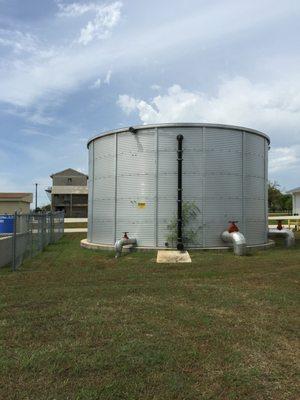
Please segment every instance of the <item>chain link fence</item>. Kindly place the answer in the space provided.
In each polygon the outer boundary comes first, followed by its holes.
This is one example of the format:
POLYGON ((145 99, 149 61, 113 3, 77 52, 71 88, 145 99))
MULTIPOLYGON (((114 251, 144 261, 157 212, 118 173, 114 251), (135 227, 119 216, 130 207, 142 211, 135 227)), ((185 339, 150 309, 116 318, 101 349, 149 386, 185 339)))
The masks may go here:
POLYGON ((7 265, 11 265, 12 269, 15 270, 20 267, 24 259, 33 257, 44 249, 49 244, 57 242, 63 235, 64 231, 64 212, 50 212, 46 213, 14 214, 13 232, 8 234, 2 234, 0 237, 0 267, 7 265))

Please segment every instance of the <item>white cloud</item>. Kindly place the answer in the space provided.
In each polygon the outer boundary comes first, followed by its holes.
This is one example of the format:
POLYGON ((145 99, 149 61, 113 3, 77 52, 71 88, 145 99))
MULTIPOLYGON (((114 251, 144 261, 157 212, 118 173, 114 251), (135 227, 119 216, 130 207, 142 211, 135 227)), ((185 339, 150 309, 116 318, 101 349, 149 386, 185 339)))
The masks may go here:
POLYGON ((161 88, 161 86, 157 84, 153 84, 152 86, 151 84, 151 89, 154 90, 160 90, 161 88))
POLYGON ((262 8, 261 2, 257 2, 246 5, 242 2, 231 1, 225 4, 211 4, 194 10, 178 19, 167 19, 154 25, 141 29, 142 20, 137 24, 131 24, 127 21, 126 29, 112 37, 107 34, 107 41, 98 41, 92 39, 111 31, 120 20, 122 3, 118 1, 107 4, 96 2, 75 2, 68 5, 59 0, 58 5, 59 9, 58 18, 50 23, 45 27, 50 31, 57 31, 57 35, 53 35, 51 43, 39 43, 36 51, 29 53, 33 56, 19 57, 14 53, 8 57, 0 60, 0 102, 8 103, 23 107, 33 106, 46 100, 49 105, 57 98, 62 99, 65 94, 77 89, 84 83, 94 81, 100 74, 104 74, 110 66, 114 64, 114 72, 118 73, 147 60, 152 60, 161 56, 165 63, 169 63, 171 58, 176 57, 188 46, 201 48, 213 46, 221 40, 230 40, 239 36, 240 32, 281 20, 287 11, 281 6, 271 8, 265 3, 262 8), (81 38, 87 45, 83 46, 67 38, 73 36, 75 27, 77 34, 77 41, 81 38), (81 28, 84 32, 85 40, 77 33, 81 28), (219 23, 212 24, 212 20, 219 23))
POLYGON ((74 168, 75 170, 80 172, 84 174, 88 174, 87 168, 86 167, 78 166, 74 168))
POLYGON ((10 30, 0 29, 0 47, 6 47, 12 49, 14 53, 28 52, 32 53, 36 52, 38 46, 38 42, 36 38, 32 35, 28 33, 23 33, 17 30, 15 31, 10 30))
POLYGON ((34 124, 41 125, 50 125, 52 124, 54 120, 52 117, 44 115, 42 112, 36 111, 37 112, 27 113, 26 112, 27 116, 26 119, 34 124))
POLYGON ((110 84, 110 83, 112 72, 113 71, 109 70, 108 71, 105 77, 104 82, 104 83, 109 84, 110 84))
POLYGON ((82 15, 88 12, 97 10, 97 7, 100 7, 95 3, 73 3, 69 4, 59 3, 58 1, 58 7, 60 11, 56 14, 60 17, 77 17, 82 15))
POLYGON ((116 1, 110 4, 100 4, 96 2, 86 3, 75 3, 67 4, 57 3, 60 10, 58 14, 59 17, 79 17, 87 13, 92 14, 91 18, 81 30, 80 35, 77 41, 81 44, 86 45, 95 39, 102 39, 108 36, 111 30, 119 21, 121 17, 121 12, 122 4, 120 1, 116 1))
POLYGON ((123 95, 119 95, 117 103, 125 113, 129 115, 132 112, 139 108, 139 105, 140 101, 136 100, 136 99, 125 94, 123 95))
MULTIPOLYGON (((13 63, 11 69, 0 69, 0 83, 1 87, 0 96, 0 101, 12 104, 21 107, 27 107, 37 103, 37 100, 43 97, 47 99, 47 103, 52 102, 54 98, 57 99, 62 92, 66 92, 78 87, 79 84, 94 75, 101 65, 101 59, 95 64, 87 62, 84 52, 79 53, 72 49, 65 49, 46 61, 34 58, 29 60, 13 63)), ((90 56, 88 61, 93 61, 90 56)))
POLYGON ((296 145, 291 147, 285 147, 271 148, 269 156, 269 170, 271 174, 285 170, 285 171, 295 169, 299 170, 300 158, 300 145, 296 145))
POLYGON ((97 78, 91 86, 91 88, 96 89, 100 87, 101 85, 101 78, 97 78))
MULTIPOLYGON (((12 115, 23 118, 29 122, 35 125, 44 125, 48 126, 53 124, 54 120, 52 117, 45 115, 44 110, 39 107, 37 107, 33 110, 24 110, 19 107, 14 107, 16 108, 9 108, 3 109, 4 113, 12 115)), ((55 122, 59 121, 56 117, 55 122)))
POLYGON ((38 130, 31 128, 23 128, 21 131, 24 135, 29 136, 45 137, 54 138, 54 136, 48 133, 41 131, 43 130, 38 130))
POLYGON ((178 85, 171 86, 165 94, 156 96, 147 102, 124 94, 119 96, 117 103, 127 115, 133 112, 137 112, 142 123, 185 122, 207 122, 239 125, 257 129, 267 133, 271 138, 271 150, 269 156, 269 170, 272 180, 280 175, 283 182, 287 180, 287 174, 293 171, 297 174, 300 167, 300 99, 299 95, 300 89, 300 79, 295 77, 289 81, 275 83, 270 85, 254 83, 242 77, 238 77, 221 83, 213 96, 197 91, 188 91, 183 89, 178 85))
POLYGON ((112 72, 111 70, 108 70, 104 78, 102 80, 100 77, 96 79, 90 87, 90 88, 95 89, 97 89, 101 87, 102 83, 109 85, 110 83, 112 72))
POLYGON ((102 81, 109 85, 112 71, 107 69, 111 61, 110 57, 116 56, 112 51, 110 46, 104 42, 90 44, 93 38, 108 37, 111 30, 117 23, 121 14, 122 2, 117 1, 107 5, 96 3, 79 4, 74 3, 67 6, 59 3, 61 17, 79 16, 90 10, 92 19, 86 26, 92 26, 90 33, 84 27, 77 42, 70 42, 52 46, 39 40, 33 35, 19 31, 0 30, 0 45, 9 51, 0 61, 0 101, 16 106, 15 112, 21 113, 20 108, 26 108, 37 103, 37 99, 44 98, 43 102, 48 105, 57 99, 62 99, 62 94, 78 88, 84 82, 97 77, 98 72, 106 73, 102 81), (83 42, 90 45, 82 47, 78 42, 83 42))
POLYGON ((137 112, 142 123, 183 122, 205 122, 229 124, 235 124, 262 130, 272 135, 275 140, 282 138, 283 133, 289 142, 300 142, 300 128, 299 124, 300 118, 300 77, 294 77, 290 81, 278 82, 269 85, 257 83, 253 83, 248 79, 241 77, 236 78, 222 82, 218 87, 215 94, 211 95, 197 91, 191 91, 185 90, 178 85, 171 86, 165 94, 159 95, 147 101, 131 97, 125 94, 119 96, 118 103, 125 113, 137 112))
POLYGON ((0 49, 4 50, 11 51, 14 56, 20 56, 24 57, 29 56, 37 56, 42 59, 46 59, 54 55, 54 51, 51 47, 47 46, 43 47, 41 41, 34 35, 30 33, 26 32, 22 32, 18 30, 0 29, 0 49))

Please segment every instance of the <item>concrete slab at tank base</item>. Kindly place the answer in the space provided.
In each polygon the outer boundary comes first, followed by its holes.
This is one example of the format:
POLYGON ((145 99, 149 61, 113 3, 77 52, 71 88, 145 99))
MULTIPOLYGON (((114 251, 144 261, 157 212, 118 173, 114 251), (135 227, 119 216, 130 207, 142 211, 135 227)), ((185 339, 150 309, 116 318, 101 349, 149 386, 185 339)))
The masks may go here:
MULTIPOLYGON (((114 245, 110 244, 106 244, 92 243, 86 239, 82 239, 80 243, 81 247, 94 250, 106 250, 115 251, 114 245)), ((253 252, 261 250, 266 250, 270 248, 275 246, 275 242, 272 240, 270 240, 266 243, 255 245, 247 246, 247 252, 253 252)), ((232 248, 225 246, 227 247, 221 247, 199 248, 192 248, 188 250, 192 251, 218 251, 216 252, 232 251, 232 248)), ((170 250, 166 250, 156 247, 137 246, 133 248, 133 251, 152 251, 157 250, 172 251, 170 250)))
POLYGON ((181 252, 182 251, 162 250, 158 250, 157 254, 157 258, 156 262, 159 263, 191 263, 191 259, 189 254, 187 251, 181 252))
POLYGON ((111 250, 111 251, 115 250, 114 246, 109 244, 105 244, 93 243, 90 242, 86 239, 82 239, 80 243, 81 247, 93 250, 111 250))

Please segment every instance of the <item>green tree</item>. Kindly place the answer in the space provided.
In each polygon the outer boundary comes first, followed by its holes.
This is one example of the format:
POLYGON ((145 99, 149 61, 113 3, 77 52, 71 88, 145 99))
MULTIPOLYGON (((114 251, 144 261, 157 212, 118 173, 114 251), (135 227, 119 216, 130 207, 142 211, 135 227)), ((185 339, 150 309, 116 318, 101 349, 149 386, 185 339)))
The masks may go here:
POLYGON ((281 207, 283 211, 292 211, 293 208, 292 203, 292 196, 289 194, 283 194, 281 200, 281 207))
POLYGON ((292 209, 292 197, 291 195, 282 193, 280 189, 280 185, 275 181, 273 182, 269 182, 268 187, 268 202, 269 212, 274 212, 291 211, 292 209))

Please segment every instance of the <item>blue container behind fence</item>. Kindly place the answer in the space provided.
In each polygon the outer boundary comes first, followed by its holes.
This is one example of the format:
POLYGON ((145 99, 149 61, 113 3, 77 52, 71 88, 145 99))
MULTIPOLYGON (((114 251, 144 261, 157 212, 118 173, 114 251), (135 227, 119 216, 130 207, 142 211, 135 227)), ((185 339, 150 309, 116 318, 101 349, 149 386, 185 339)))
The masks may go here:
POLYGON ((14 216, 10 215, 0 215, 0 234, 7 233, 13 233, 14 229, 14 216))

